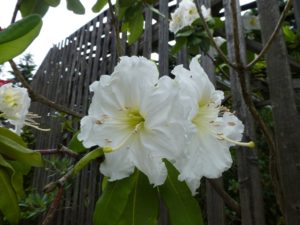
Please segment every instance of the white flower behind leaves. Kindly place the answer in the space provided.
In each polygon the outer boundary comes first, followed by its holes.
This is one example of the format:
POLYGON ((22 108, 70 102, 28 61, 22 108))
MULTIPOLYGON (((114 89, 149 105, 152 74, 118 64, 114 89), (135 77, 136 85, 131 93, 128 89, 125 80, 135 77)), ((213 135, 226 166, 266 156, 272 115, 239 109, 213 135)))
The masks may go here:
POLYGON ((182 124, 183 118, 179 108, 174 107, 178 98, 177 83, 168 77, 163 77, 158 80, 158 72, 156 64, 142 57, 137 57, 122 57, 111 76, 105 75, 101 76, 100 80, 93 83, 89 88, 94 94, 88 113, 81 121, 81 131, 77 138, 87 147, 98 146, 103 147, 105 153, 105 161, 101 164, 100 171, 105 175, 109 177, 111 181, 121 179, 126 177, 133 173, 135 167, 148 176, 150 183, 157 185, 163 184, 167 175, 167 170, 161 158, 175 159, 178 155, 184 144, 184 127, 182 124))
POLYGON ((24 125, 26 117, 27 113, 28 115, 28 110, 30 106, 31 100, 28 94, 27 89, 19 87, 13 87, 11 83, 4 85, 0 87, 0 105, 1 117, 3 117, 8 120, 11 124, 15 126, 15 132, 20 135, 21 130, 24 125))
POLYGON ((248 32, 250 32, 254 30, 260 30, 261 28, 260 23, 258 17, 258 16, 253 15, 249 12, 247 12, 242 16, 242 20, 243 28, 248 32))
MULTIPOLYGON (((172 13, 171 14, 171 20, 169 26, 170 31, 176 34, 178 31, 187 26, 190 26, 196 19, 200 18, 197 8, 195 4, 192 0, 184 0, 179 3, 179 7, 172 13)), ((205 20, 208 21, 212 19, 211 14, 211 10, 206 8, 203 4, 201 7, 201 11, 205 20)))
POLYGON ((254 143, 244 143, 238 142, 241 140, 244 127, 240 120, 236 116, 229 112, 223 107, 220 106, 223 96, 223 92, 217 91, 200 65, 197 56, 191 60, 190 70, 185 69, 182 65, 176 66, 172 72, 177 77, 175 78, 181 87, 181 95, 189 97, 192 100, 189 105, 192 109, 188 119, 190 123, 190 128, 193 132, 190 136, 190 140, 182 153, 181 157, 176 160, 175 165, 180 172, 179 179, 187 182, 193 194, 195 194, 196 190, 199 186, 201 177, 214 178, 220 177, 223 171, 227 170, 232 165, 232 159, 229 151, 229 147, 236 144, 253 147, 254 143))

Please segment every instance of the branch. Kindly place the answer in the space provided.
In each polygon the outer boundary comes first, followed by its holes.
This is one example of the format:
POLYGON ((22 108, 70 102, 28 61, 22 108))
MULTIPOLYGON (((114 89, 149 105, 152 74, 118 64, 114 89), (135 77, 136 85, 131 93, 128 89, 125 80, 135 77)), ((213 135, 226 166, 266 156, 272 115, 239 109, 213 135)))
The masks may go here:
POLYGON ((61 112, 71 115, 75 117, 81 118, 84 116, 83 115, 77 112, 75 112, 64 106, 56 103, 55 102, 50 100, 42 95, 39 94, 34 91, 30 85, 23 76, 21 72, 13 60, 9 60, 10 65, 13 70, 14 74, 16 77, 28 91, 29 94, 32 100, 32 101, 36 101, 48 106, 61 112))
POLYGON ((74 177, 86 166, 93 160, 94 160, 102 156, 104 153, 102 149, 103 148, 98 148, 89 152, 80 159, 66 174, 56 181, 50 183, 46 185, 43 189, 43 191, 47 193, 52 191, 57 187, 61 187, 65 185, 65 183, 72 179, 74 177))
POLYGON ((124 53, 123 48, 122 50, 121 43, 119 33, 120 33, 119 30, 119 22, 114 12, 114 10, 111 0, 108 0, 110 15, 111 13, 112 18, 111 23, 112 21, 112 26, 114 27, 115 37, 117 48, 117 54, 118 56, 122 56, 124 53))
POLYGON ((207 23, 206 22, 203 15, 201 10, 201 6, 199 4, 197 0, 196 3, 197 9, 203 24, 205 30, 211 43, 218 53, 223 60, 225 62, 230 66, 235 69, 238 67, 230 61, 227 57, 219 47, 214 40, 207 23))
POLYGON ((272 152, 275 152, 275 142, 274 144, 272 133, 267 126, 261 117, 256 109, 250 93, 248 91, 247 83, 245 78, 246 74, 245 73, 246 69, 244 66, 240 52, 239 35, 238 24, 238 20, 236 0, 232 0, 234 1, 231 1, 231 6, 233 25, 233 32, 234 46, 235 56, 237 67, 237 74, 238 74, 242 92, 243 98, 253 117, 256 120, 260 127, 265 137, 269 147, 272 152))
POLYGON ((64 189, 65 188, 61 187, 60 188, 56 194, 56 195, 49 209, 45 218, 42 223, 42 225, 47 225, 51 224, 51 223, 56 212, 58 208, 63 195, 64 189))
POLYGON ((292 0, 288 0, 288 1, 281 15, 273 32, 263 48, 260 52, 256 58, 247 65, 246 64, 246 69, 249 69, 257 63, 261 58, 269 49, 272 43, 279 31, 289 10, 290 9, 292 4, 292 0))
POLYGON ((231 197, 228 193, 224 191, 224 190, 215 180, 211 179, 207 179, 211 185, 214 189, 224 201, 228 207, 232 209, 234 211, 239 215, 241 215, 241 209, 238 203, 233 199, 231 197))
POLYGON ((60 147, 56 149, 37 150, 33 150, 40 153, 43 155, 61 154, 63 154, 69 156, 73 158, 78 159, 79 155, 79 154, 69 149, 65 146, 61 145, 62 146, 58 146, 60 147))

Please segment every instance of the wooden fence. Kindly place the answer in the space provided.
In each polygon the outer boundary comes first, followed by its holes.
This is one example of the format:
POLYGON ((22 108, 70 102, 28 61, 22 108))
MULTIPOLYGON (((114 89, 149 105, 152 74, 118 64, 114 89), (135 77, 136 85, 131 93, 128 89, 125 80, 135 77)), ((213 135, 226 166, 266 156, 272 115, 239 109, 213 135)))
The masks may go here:
MULTIPOLYGON (((111 15, 106 11, 95 18, 50 50, 35 76, 32 85, 35 91, 60 104, 67 106, 75 111, 86 114, 91 98, 89 91, 89 85, 103 74, 110 74, 118 61, 116 50, 115 34, 111 24, 111 15)), ((161 75, 169 74, 171 68, 178 63, 188 64, 187 53, 183 50, 175 58, 169 55, 170 43, 174 38, 169 32, 168 25, 169 11, 173 11, 178 1, 160 0, 158 5, 159 11, 167 17, 161 17, 146 8, 145 13, 145 31, 139 41, 132 45, 128 45, 126 33, 120 33, 122 47, 126 55, 142 55, 148 58, 153 58, 156 52, 157 61, 161 75)), ((99 173, 99 162, 94 162, 82 171, 66 192, 60 207, 53 222, 57 225, 92 225, 92 215, 95 203, 101 193, 101 177, 99 173)), ((241 202, 242 224, 252 225, 256 224, 265 225, 263 205, 256 151, 250 152, 242 149, 238 156, 239 162, 240 198, 241 202)), ((36 133, 36 149, 51 149, 56 148, 58 144, 65 144, 71 137, 66 137, 62 134, 60 125, 62 120, 53 109, 35 102, 30 110, 42 116, 41 126, 51 128, 51 132, 36 133)), ((222 225, 226 223, 224 219, 224 205, 223 201, 210 185, 212 184, 207 183, 207 219, 209 225, 222 225)), ((48 183, 57 178, 52 176, 51 172, 43 169, 35 169, 33 177, 33 187, 40 191, 48 183)), ((240 98, 241 92, 234 86, 232 90, 236 108, 246 124, 252 127, 253 122, 250 118, 248 110, 240 98)), ((208 58, 204 58, 204 65, 213 80, 217 82, 218 87, 226 90, 230 90, 229 82, 225 82, 218 76, 214 76, 214 65, 208 58)), ((222 6, 222 1, 216 0, 214 1, 203 1, 207 6, 211 6, 215 14, 222 6)), ((227 36, 228 46, 232 48, 233 41, 231 33, 232 25, 226 23, 227 36)), ((259 51, 262 46, 258 43, 248 42, 244 44, 253 50, 259 51)), ((299 72, 300 65, 292 59, 288 59, 294 71, 299 72)), ((231 16, 229 8, 226 12, 226 20, 230 21, 231 16)), ((253 136, 253 130, 248 130, 246 135, 253 136)), ((161 224, 167 224, 166 218, 161 218, 161 224)), ((230 1, 223 0, 226 9, 230 1)), ((229 51, 230 58, 234 61, 234 54, 229 51)), ((220 185, 222 184, 222 178, 214 182, 220 185)), ((233 78, 235 71, 230 71, 233 78)), ((237 81, 231 80, 232 84, 237 81)), ((79 127, 75 124, 75 129, 79 127)))

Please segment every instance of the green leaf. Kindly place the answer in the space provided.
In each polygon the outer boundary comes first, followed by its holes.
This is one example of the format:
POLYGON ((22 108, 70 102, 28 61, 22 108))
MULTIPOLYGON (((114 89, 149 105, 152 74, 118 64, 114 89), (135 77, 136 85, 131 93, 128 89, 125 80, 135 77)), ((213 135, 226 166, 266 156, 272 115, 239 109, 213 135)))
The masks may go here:
POLYGON ((102 148, 98 148, 91 151, 82 157, 75 165, 73 169, 73 176, 74 176, 81 170, 91 161, 97 158, 98 158, 104 154, 102 148))
POLYGON ((72 11, 76 14, 85 14, 85 9, 81 2, 78 0, 67 0, 67 9, 71 10, 72 11))
POLYGON ((93 217, 93 225, 116 225, 123 213, 127 204, 129 197, 131 193, 136 180, 136 172, 134 174, 127 178, 108 183, 103 193, 97 201, 93 217))
POLYGON ((38 14, 43 17, 47 12, 49 8, 49 4, 47 4, 47 2, 43 0, 23 0, 21 1, 20 10, 23 18, 24 17, 25 17, 32 14, 38 14))
POLYGON ((286 25, 287 26, 283 26, 282 30, 283 30, 285 40, 290 43, 296 42, 297 38, 297 35, 292 31, 290 27, 286 25))
POLYGON ((189 26, 181 30, 177 33, 176 34, 176 38, 181 37, 187 37, 194 33, 195 31, 189 26))
POLYGON ((22 53, 31 43, 38 35, 42 26, 42 21, 40 15, 31 15, 23 19, 10 26, 5 30, 0 32, 0 64, 4 63, 5 61, 9 60, 18 55, 22 53))
POLYGON ((159 203, 157 189, 150 185, 147 177, 141 172, 137 172, 135 186, 134 184, 133 190, 130 196, 125 210, 119 221, 118 225, 137 225, 141 224, 146 225, 156 225, 158 216, 159 207, 159 203))
POLYGON ((72 138, 70 142, 69 143, 68 148, 74 151, 75 152, 79 153, 86 152, 87 150, 83 145, 81 141, 77 140, 79 139, 77 138, 80 131, 78 131, 72 138))
POLYGON ((129 7, 133 5, 135 2, 136 4, 136 0, 118 0, 118 4, 122 7, 129 7))
POLYGON ((147 7, 154 13, 162 17, 163 18, 167 17, 159 11, 159 10, 155 8, 151 5, 150 4, 152 4, 156 1, 157 0, 152 1, 152 3, 151 2, 151 0, 148 2, 150 3, 146 5, 148 6, 147 7))
POLYGON ((97 1, 93 7, 92 6, 92 11, 96 13, 101 11, 103 7, 107 4, 108 0, 97 0, 97 1))
POLYGON ((58 6, 60 4, 60 0, 45 0, 46 3, 51 6, 54 7, 58 6))
POLYGON ((2 135, 0 135, 0 154, 1 154, 5 157, 10 159, 19 161, 32 166, 43 166, 43 162, 40 153, 31 150, 19 144, 11 139, 6 137, 2 135))
POLYGON ((13 225, 18 224, 20 217, 20 210, 18 204, 17 197, 11 185, 9 176, 4 168, 0 167, 0 210, 5 217, 9 223, 13 225))
POLYGON ((24 147, 26 147, 26 144, 20 136, 8 129, 3 127, 0 127, 0 135, 4 136, 11 139, 24 147))
POLYGON ((178 173, 171 163, 165 161, 166 165, 168 169, 168 175, 167 179, 163 185, 159 186, 159 190, 160 194, 168 209, 169 213, 170 225, 180 225, 184 224, 193 225, 204 225, 202 218, 201 211, 199 205, 192 195, 188 187, 185 182, 178 181, 178 173))
POLYGON ((29 172, 28 167, 24 167, 24 164, 22 167, 22 164, 18 162, 8 161, 3 158, 1 154, 0 157, 0 166, 5 167, 8 174, 11 180, 11 184, 14 189, 14 190, 18 196, 18 197, 22 197, 24 195, 23 184, 23 176, 28 170, 29 172))
POLYGON ((138 8, 138 9, 130 19, 128 22, 129 27, 128 31, 130 32, 128 39, 129 44, 133 44, 140 36, 143 31, 143 26, 144 20, 143 13, 141 8, 138 8))

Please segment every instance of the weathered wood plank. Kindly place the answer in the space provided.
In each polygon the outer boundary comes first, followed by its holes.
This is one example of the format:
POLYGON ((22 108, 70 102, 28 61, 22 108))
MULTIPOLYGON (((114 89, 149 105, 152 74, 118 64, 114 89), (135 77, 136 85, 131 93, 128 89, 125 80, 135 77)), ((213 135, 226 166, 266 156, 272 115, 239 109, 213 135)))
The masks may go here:
MULTIPOLYGON (((285 217, 286 224, 291 225, 299 224, 300 218, 300 179, 294 179, 300 177, 300 126, 299 115, 297 111, 292 83, 291 73, 288 62, 287 51, 283 35, 281 31, 280 31, 274 40, 266 55, 267 71, 271 104, 272 104, 272 109, 274 122, 276 145, 276 149, 275 162, 278 166, 280 182, 280 187, 282 194, 282 199, 278 199, 282 203, 281 207, 285 217)), ((268 2, 261 0, 257 0, 258 5, 263 43, 266 43, 274 29, 279 18, 278 4, 276 0, 269 0, 268 2)))
MULTIPOLYGON (((257 162, 257 154, 255 149, 250 151, 246 148, 238 148, 237 154, 238 162, 238 176, 240 187, 239 192, 241 205, 242 225, 266 224, 265 223, 262 194, 258 167, 257 162)), ((239 2, 235 0, 223 0, 223 4, 225 9, 225 18, 226 34, 228 54, 230 60, 235 63, 240 60, 242 64, 246 65, 246 54, 245 41, 242 29, 240 9, 239 2), (238 39, 239 46, 235 46, 235 42, 233 34, 235 28, 239 30, 238 39), (234 27, 234 16, 238 17, 237 18, 238 27, 234 27)), ((237 112, 238 117, 242 120, 245 125, 245 129, 244 140, 250 139, 255 140, 255 135, 254 122, 249 110, 242 97, 241 85, 240 84, 238 72, 231 68, 230 73, 231 91, 233 102, 233 107, 237 112)), ((249 86, 249 73, 244 73, 240 76, 245 76, 249 86)))

